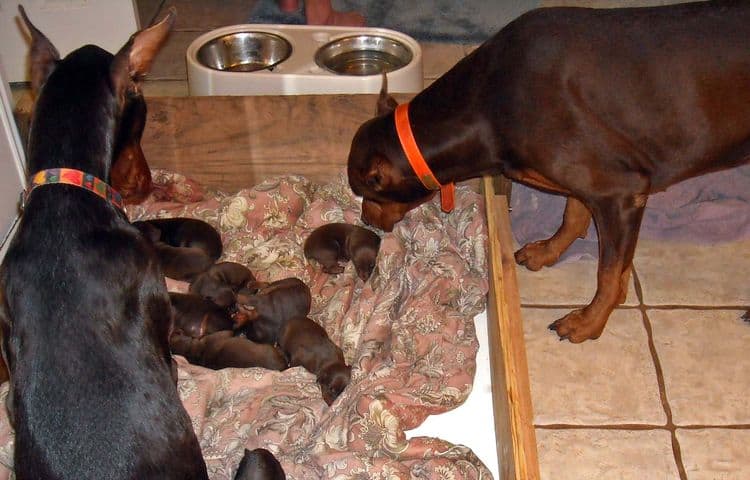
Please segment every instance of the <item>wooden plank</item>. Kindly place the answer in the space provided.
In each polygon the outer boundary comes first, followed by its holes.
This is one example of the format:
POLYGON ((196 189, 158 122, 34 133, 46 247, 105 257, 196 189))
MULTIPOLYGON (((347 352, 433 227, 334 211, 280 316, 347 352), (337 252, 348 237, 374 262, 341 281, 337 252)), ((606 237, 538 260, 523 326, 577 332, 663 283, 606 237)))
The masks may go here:
POLYGON ((493 403, 500 473, 502 479, 537 480, 540 476, 527 363, 518 289, 515 273, 515 261, 513 257, 510 223, 506 196, 495 195, 492 178, 488 176, 483 179, 489 240, 490 292, 488 296, 488 328, 490 351, 491 374, 493 379, 493 403))
MULTIPOLYGON (((204 185, 232 191, 257 184, 270 176, 294 173, 303 175, 314 181, 330 181, 331 176, 344 172, 351 141, 359 125, 375 115, 377 95, 301 95, 293 96, 147 97, 148 113, 147 122, 141 144, 146 158, 151 167, 183 172, 204 185)), ((400 101, 409 100, 411 95, 394 95, 400 101)))

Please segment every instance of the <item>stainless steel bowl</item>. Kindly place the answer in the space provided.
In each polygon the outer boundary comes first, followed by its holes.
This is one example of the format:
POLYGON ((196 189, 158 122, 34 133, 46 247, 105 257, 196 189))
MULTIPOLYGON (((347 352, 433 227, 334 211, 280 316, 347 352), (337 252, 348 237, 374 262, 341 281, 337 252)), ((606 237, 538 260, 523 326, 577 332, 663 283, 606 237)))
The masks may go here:
POLYGON ((405 66, 412 60, 412 51, 401 42, 388 37, 376 35, 355 35, 334 40, 318 49, 315 55, 315 61, 321 67, 340 75, 364 76, 393 71, 405 66))
POLYGON ((197 58, 200 63, 215 70, 237 72, 249 72, 272 68, 287 59, 292 54, 292 46, 287 40, 280 36, 265 32, 248 31, 232 33, 215 38, 201 46, 197 52, 197 58))

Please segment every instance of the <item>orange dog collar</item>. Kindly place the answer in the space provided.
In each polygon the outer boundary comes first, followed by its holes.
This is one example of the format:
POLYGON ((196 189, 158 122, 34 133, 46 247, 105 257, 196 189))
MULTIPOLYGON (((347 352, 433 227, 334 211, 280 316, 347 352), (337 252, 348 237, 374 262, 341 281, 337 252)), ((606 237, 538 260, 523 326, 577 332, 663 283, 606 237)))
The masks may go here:
POLYGON ((122 211, 124 207, 121 195, 104 181, 90 174, 78 170, 66 168, 54 168, 37 172, 31 177, 30 184, 22 195, 22 208, 34 189, 44 185, 55 184, 66 184, 76 186, 90 191, 109 202, 122 211))
POLYGON ((424 187, 430 190, 440 190, 441 198, 441 208, 444 212, 449 213, 454 209, 455 201, 455 186, 453 182, 442 185, 434 175, 425 160, 418 147, 411 128, 408 113, 408 103, 398 105, 395 111, 395 125, 398 137, 404 152, 413 170, 424 187))

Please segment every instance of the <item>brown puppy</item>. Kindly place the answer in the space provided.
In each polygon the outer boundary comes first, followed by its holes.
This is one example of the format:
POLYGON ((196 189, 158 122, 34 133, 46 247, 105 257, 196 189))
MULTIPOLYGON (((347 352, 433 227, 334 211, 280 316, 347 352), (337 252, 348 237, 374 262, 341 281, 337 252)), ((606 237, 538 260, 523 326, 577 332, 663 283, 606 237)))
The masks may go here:
POLYGON ((207 270, 197 276, 190 285, 189 291, 212 301, 219 306, 225 308, 234 308, 236 301, 236 295, 238 291, 256 283, 256 279, 250 270, 243 265, 233 262, 221 262, 212 266, 207 270))
POLYGON ((354 137, 348 161, 349 184, 356 194, 363 196, 362 219, 389 232, 407 211, 431 198, 443 186, 448 197, 450 184, 485 175, 501 174, 533 187, 568 197, 562 225, 551 238, 526 245, 516 253, 516 261, 534 271, 554 263, 575 239, 585 235, 592 216, 599 234, 599 262, 596 293, 590 304, 550 324, 560 337, 576 343, 599 337, 614 307, 625 300, 636 241, 648 195, 688 178, 745 164, 750 158, 750 92, 746 80, 750 75, 750 50, 745 46, 750 35, 750 2, 716 1, 630 9, 553 8, 533 10, 510 23, 409 102, 392 111, 395 101, 381 94, 379 117, 364 123, 354 137), (416 174, 408 162, 400 138, 409 146, 411 136, 435 178, 416 174))
POLYGON ((207 334, 200 338, 195 338, 176 329, 170 337, 170 348, 173 354, 181 354, 191 363, 213 369, 262 367, 267 369, 280 371, 287 368, 287 363, 283 355, 276 347, 266 344, 256 343, 239 336, 234 336, 231 331, 221 331, 207 334))
POLYGON ((331 223, 317 228, 309 235, 304 244, 304 253, 306 258, 318 261, 322 266, 322 270, 327 273, 334 274, 342 273, 345 269, 340 263, 352 260, 358 275, 363 281, 367 281, 375 267, 381 239, 375 232, 359 226, 343 223, 331 223))
POLYGON ((118 136, 113 157, 116 159, 112 167, 111 178, 112 185, 122 196, 125 203, 130 204, 137 204, 144 200, 152 190, 152 179, 150 170, 142 150, 140 143, 146 122, 147 110, 145 99, 141 93, 135 96, 123 113, 121 120, 122 128, 118 136))
POLYGON ((133 225, 143 232, 145 236, 151 239, 157 251, 165 276, 178 280, 191 281, 199 274, 207 270, 220 256, 223 248, 220 235, 211 225, 199 219, 187 218, 169 218, 167 219, 155 219, 133 222, 133 225))
POLYGON ((194 338, 200 338, 208 334, 220 331, 232 331, 235 322, 227 310, 196 294, 186 294, 171 292, 169 294, 174 320, 174 328, 194 338))
POLYGON ((279 333, 279 345, 289 361, 290 367, 301 366, 317 376, 317 381, 320 386, 324 401, 330 406, 350 382, 351 374, 351 367, 346 365, 342 350, 331 341, 324 328, 309 318, 305 317, 294 317, 285 322, 279 333))
POLYGON ((279 462, 271 452, 262 448, 258 448, 251 451, 245 449, 244 454, 234 478, 234 480, 285 480, 286 476, 284 471, 279 462))
POLYGON ((254 295, 249 295, 246 299, 246 303, 240 305, 240 312, 245 316, 238 316, 242 319, 236 322, 236 329, 244 333, 250 339, 257 342, 273 344, 277 343, 279 332, 288 319, 299 316, 305 316, 309 313, 311 305, 311 293, 309 287, 297 278, 288 278, 273 282, 262 288, 254 295))

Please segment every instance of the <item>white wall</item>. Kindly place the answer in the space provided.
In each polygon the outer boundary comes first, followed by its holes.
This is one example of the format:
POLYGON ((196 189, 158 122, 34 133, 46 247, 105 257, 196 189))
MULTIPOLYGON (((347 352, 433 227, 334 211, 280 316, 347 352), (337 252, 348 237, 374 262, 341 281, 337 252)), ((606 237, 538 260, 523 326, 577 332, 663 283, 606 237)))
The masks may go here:
POLYGON ((4 78, 4 71, 0 62, 0 241, 3 245, 0 249, 0 260, 4 254, 7 244, 6 240, 18 216, 18 204, 19 196, 25 185, 24 163, 25 159, 21 142, 12 113, 12 99, 9 87, 4 78))
POLYGON ((18 5, 22 3, 31 22, 50 39, 62 56, 77 48, 86 44, 95 44, 114 54, 138 28, 137 11, 133 0, 0 0, 0 61, 4 65, 7 82, 20 82, 27 81, 27 62, 28 44, 19 25, 18 5))

